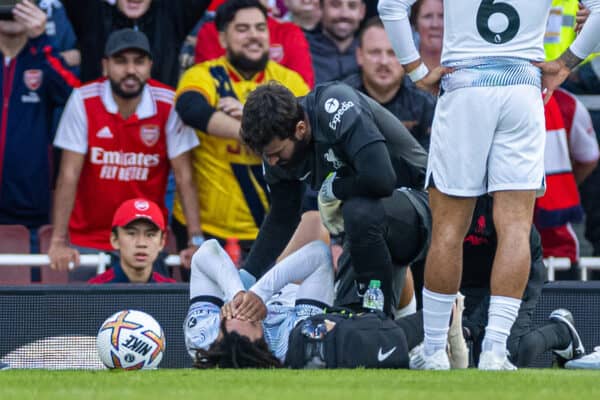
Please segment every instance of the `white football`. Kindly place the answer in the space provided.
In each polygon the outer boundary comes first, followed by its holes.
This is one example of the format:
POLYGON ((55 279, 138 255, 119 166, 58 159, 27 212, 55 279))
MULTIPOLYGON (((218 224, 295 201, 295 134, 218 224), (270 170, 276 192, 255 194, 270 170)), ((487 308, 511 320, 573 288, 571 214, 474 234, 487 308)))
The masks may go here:
POLYGON ((102 325, 99 330, 96 341, 99 358, 107 368, 131 370, 144 369, 153 369, 157 368, 162 359, 166 346, 166 341, 164 333, 158 322, 149 314, 135 310, 124 310, 116 313, 109 317, 102 325))

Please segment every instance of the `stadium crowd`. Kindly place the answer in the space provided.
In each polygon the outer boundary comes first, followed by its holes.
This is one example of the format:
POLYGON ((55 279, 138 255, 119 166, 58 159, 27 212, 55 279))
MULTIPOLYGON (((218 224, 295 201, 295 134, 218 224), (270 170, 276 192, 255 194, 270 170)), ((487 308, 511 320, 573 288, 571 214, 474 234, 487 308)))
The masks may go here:
MULTIPOLYGON (((415 313, 421 294, 423 267, 431 237, 431 216, 427 202, 421 198, 439 89, 417 85, 399 60, 387 32, 390 21, 378 16, 376 0, 23 0, 0 14, 2 109, 0 117, 0 242, 5 226, 26 226, 30 253, 48 253, 52 270, 69 272, 69 282, 174 282, 163 260, 168 252, 180 254, 183 280, 192 282, 190 299, 216 297, 218 306, 232 300, 221 324, 212 319, 210 343, 199 343, 189 319, 221 312, 203 303, 190 309, 186 339, 198 366, 217 365, 227 349, 211 347, 213 341, 236 341, 228 329, 234 314, 247 321, 265 320, 270 298, 285 284, 305 280, 295 297, 314 302, 296 304, 295 318, 312 316, 324 306, 357 304, 354 292, 362 292, 371 279, 380 279, 385 297, 384 313, 398 317, 415 313), (207 260, 225 249, 241 276, 225 283, 207 260), (78 267, 80 254, 111 253, 111 270, 97 277, 95 268, 78 267), (342 302, 327 291, 316 293, 311 281, 339 280, 347 295, 342 302), (317 259, 312 267, 289 269, 299 260, 284 261, 299 248, 317 259), (329 276, 323 256, 330 258, 337 277, 329 276), (287 280, 269 272, 282 263, 287 280), (343 177, 345 164, 352 164, 354 177, 343 177), (318 239, 329 246, 302 247, 318 239), (385 139, 367 135, 375 127, 385 139), (311 137, 317 142, 316 150, 307 149, 311 137), (193 283, 200 276, 211 284, 193 283), (43 246, 41 231, 50 237, 43 246), (329 174, 332 164, 338 176, 329 174)), ((600 59, 590 55, 545 104, 545 195, 536 199, 531 236, 532 272, 522 305, 520 332, 509 340, 514 364, 525 367, 534 356, 548 349, 572 348, 559 354, 564 361, 584 354, 568 316, 553 313, 550 328, 533 332, 528 324, 543 280, 539 269, 542 257, 567 257, 572 267, 557 278, 578 279, 579 240, 573 226, 585 222, 585 238, 591 245, 590 255, 600 256, 600 179, 598 135, 600 131, 600 59)), ((463 283, 469 305, 486 302, 467 294, 490 280, 468 264, 492 262, 496 241, 488 199, 480 198, 464 246, 475 262, 465 257, 463 283)), ((444 12, 442 0, 418 0, 411 6, 410 23, 421 61, 432 72, 440 69, 443 46, 444 12)), ((544 38, 546 61, 556 60, 568 49, 592 13, 576 0, 553 0, 544 38)), ((273 358, 252 347, 264 367, 283 363, 293 320, 284 336, 265 330, 268 346, 276 346, 273 358)), ((468 336, 481 348, 487 318, 469 311, 468 336)), ((403 325, 407 336, 421 339, 406 347, 408 353, 428 334, 403 325)), ((39 272, 26 270, 29 282, 40 282, 39 272)), ((253 338, 253 325, 239 328, 253 338)))

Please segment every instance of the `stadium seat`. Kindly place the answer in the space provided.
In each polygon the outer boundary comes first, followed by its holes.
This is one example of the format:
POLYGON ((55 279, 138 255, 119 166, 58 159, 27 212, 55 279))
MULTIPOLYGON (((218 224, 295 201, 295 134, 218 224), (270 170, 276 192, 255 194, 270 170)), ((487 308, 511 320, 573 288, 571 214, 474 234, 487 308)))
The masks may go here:
MULTIPOLYGON (((30 254, 30 233, 27 227, 20 225, 0 225, 0 253, 7 254, 30 254)), ((27 284, 31 284, 31 267, 14 265, 16 266, 0 266, 0 284, 6 285, 27 284)))
MULTIPOLYGON (((69 271, 53 271, 48 264, 40 267, 40 271, 41 283, 48 284, 65 284, 69 282, 69 271)), ((50 246, 52 231, 52 225, 44 225, 38 229, 38 236, 40 253, 45 254, 47 253, 50 246)))

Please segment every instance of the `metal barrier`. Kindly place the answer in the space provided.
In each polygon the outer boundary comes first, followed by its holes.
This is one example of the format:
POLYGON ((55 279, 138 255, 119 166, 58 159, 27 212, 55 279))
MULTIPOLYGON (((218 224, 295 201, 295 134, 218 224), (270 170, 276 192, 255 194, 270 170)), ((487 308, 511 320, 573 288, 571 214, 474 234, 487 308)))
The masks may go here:
MULTIPOLYGON (((36 266, 44 266, 49 265, 50 261, 48 256, 44 254, 0 254, 0 267, 5 266, 19 265, 36 266)), ((85 266, 97 266, 97 274, 103 273, 110 262, 110 258, 108 254, 102 252, 97 254, 85 255, 80 255, 80 265, 85 266)), ((572 267, 569 258, 561 258, 549 257, 544 260, 548 274, 548 281, 555 281, 555 271, 566 270, 572 267)), ((600 257, 582 257, 579 261, 579 267, 581 271, 581 280, 588 281, 588 271, 593 270, 600 270, 600 257)), ((180 258, 178 255, 169 255, 165 260, 166 266, 177 266, 181 265, 180 258)))

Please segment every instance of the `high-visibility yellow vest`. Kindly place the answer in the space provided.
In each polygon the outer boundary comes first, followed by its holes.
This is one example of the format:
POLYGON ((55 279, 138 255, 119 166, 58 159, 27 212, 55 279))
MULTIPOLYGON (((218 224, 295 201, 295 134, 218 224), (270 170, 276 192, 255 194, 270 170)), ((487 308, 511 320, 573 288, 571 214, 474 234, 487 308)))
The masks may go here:
MULTIPOLYGON (((555 60, 567 49, 576 38, 576 34, 574 30, 576 23, 576 14, 578 10, 578 0, 553 0, 550 14, 548 19, 544 43, 545 52, 547 61, 555 60)), ((592 53, 584 62, 588 61, 600 53, 592 53)))

